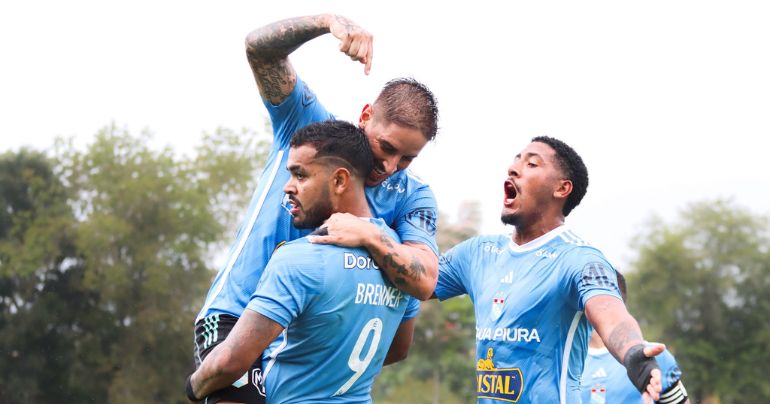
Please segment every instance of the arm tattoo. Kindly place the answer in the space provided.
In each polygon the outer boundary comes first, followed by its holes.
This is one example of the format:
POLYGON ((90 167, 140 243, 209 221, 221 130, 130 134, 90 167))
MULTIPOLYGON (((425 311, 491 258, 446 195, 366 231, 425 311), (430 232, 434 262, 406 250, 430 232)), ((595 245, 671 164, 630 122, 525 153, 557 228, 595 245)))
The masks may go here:
POLYGON ((610 352, 617 357, 623 348, 633 341, 642 342, 642 337, 639 333, 634 325, 627 321, 623 321, 616 325, 611 332, 606 344, 610 352))
POLYGON ((296 75, 288 59, 288 55, 306 42, 328 32, 328 28, 324 25, 322 16, 310 16, 293 18, 279 21, 251 32, 247 38, 247 56, 256 80, 263 96, 274 103, 278 103, 291 93, 296 83, 296 75))

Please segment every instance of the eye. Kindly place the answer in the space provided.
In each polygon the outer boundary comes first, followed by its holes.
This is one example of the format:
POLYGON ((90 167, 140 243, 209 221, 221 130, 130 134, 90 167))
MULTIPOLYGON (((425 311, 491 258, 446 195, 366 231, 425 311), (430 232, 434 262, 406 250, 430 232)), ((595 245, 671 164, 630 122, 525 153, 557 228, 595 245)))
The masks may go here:
POLYGON ((303 180, 305 177, 305 175, 301 173, 295 173, 295 175, 294 175, 297 180, 303 180))

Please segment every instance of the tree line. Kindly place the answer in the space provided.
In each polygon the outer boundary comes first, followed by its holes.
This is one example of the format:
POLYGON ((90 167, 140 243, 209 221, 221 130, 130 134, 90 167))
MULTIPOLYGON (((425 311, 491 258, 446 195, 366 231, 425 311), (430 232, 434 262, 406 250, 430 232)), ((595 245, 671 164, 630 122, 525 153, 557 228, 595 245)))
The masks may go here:
MULTIPOLYGON (((113 124, 99 131, 83 150, 60 138, 48 152, 25 149, 0 153, 0 403, 108 402, 113 403, 157 402, 184 403, 183 380, 192 369, 192 324, 215 271, 216 257, 225 251, 254 187, 270 144, 264 131, 219 129, 203 136, 192 156, 178 155, 170 148, 152 149, 150 134, 133 135, 113 124)), ((694 402, 729 403, 770 401, 770 333, 770 228, 766 217, 746 210, 728 198, 692 203, 672 222, 652 218, 633 243, 637 258, 624 270, 629 282, 629 309, 640 321, 647 338, 667 343, 684 371, 683 379, 694 402)), ((473 306, 468 298, 423 302, 408 360, 385 368, 375 384, 373 398, 378 403, 466 403, 475 401, 475 324, 473 306)), ((479 203, 468 202, 451 221, 441 214, 438 241, 442 251, 479 232, 481 216, 479 203)))

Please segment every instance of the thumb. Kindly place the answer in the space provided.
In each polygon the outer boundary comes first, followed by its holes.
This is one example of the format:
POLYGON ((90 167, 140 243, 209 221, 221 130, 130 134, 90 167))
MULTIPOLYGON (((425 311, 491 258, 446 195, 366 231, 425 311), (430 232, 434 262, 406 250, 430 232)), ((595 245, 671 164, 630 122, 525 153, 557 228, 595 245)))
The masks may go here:
POLYGON ((650 358, 658 355, 664 351, 665 349, 665 345, 663 344, 655 344, 650 346, 646 346, 643 351, 646 357, 650 358))

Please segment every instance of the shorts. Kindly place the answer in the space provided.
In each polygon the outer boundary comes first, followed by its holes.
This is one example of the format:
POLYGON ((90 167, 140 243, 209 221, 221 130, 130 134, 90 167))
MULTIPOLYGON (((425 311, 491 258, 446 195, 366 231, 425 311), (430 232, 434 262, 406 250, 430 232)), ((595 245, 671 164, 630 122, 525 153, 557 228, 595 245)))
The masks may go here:
MULTIPOLYGON (((229 386, 213 393, 205 398, 204 403, 217 403, 221 401, 230 401, 248 404, 265 404, 265 392, 262 373, 262 361, 260 356, 244 375, 229 386)), ((200 320, 196 323, 194 331, 195 341, 194 356, 197 369, 206 357, 219 343, 223 342, 234 326, 238 319, 234 316, 223 314, 214 314, 200 320)))

